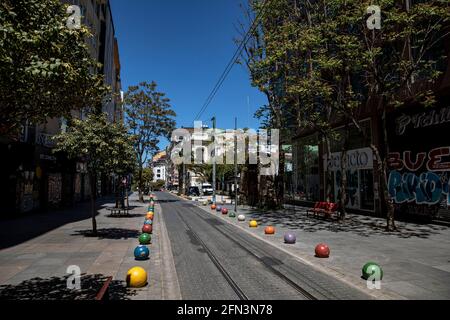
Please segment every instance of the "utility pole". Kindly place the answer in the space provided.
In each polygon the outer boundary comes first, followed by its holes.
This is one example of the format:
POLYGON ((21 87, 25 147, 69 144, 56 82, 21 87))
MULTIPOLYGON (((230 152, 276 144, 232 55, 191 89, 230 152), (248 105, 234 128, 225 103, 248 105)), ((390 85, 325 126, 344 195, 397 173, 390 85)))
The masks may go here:
POLYGON ((237 157, 237 116, 235 119, 235 125, 234 144, 234 169, 235 171, 234 176, 234 180, 235 198, 235 212, 237 213, 238 200, 237 181, 238 172, 237 157))
POLYGON ((213 137, 214 141, 213 158, 213 179, 212 183, 213 191, 213 195, 212 200, 213 204, 216 204, 216 141, 215 137, 216 131, 216 118, 215 116, 210 120, 212 120, 213 126, 213 137))

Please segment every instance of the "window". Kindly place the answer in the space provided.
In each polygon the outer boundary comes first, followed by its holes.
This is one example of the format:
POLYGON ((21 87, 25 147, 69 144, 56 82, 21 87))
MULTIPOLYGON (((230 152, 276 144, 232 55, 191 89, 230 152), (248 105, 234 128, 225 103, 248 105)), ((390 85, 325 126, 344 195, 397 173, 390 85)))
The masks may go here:
POLYGON ((374 210, 374 187, 373 174, 373 170, 361 170, 359 171, 360 177, 359 176, 360 182, 360 187, 359 187, 361 203, 361 209, 368 210, 374 210))
POLYGON ((294 184, 296 196, 299 200, 308 201, 316 201, 320 200, 320 186, 319 163, 319 150, 318 139, 316 135, 310 137, 302 138, 295 143, 293 160, 294 168, 294 184))
MULTIPOLYGON (((363 121, 359 124, 365 134, 361 134, 357 128, 353 124, 349 128, 349 137, 348 146, 349 146, 348 150, 352 150, 356 149, 365 148, 371 144, 371 130, 370 121, 363 121)), ((340 128, 336 130, 338 135, 337 139, 331 142, 331 153, 337 152, 341 152, 346 141, 345 137, 346 135, 345 128, 340 128)))

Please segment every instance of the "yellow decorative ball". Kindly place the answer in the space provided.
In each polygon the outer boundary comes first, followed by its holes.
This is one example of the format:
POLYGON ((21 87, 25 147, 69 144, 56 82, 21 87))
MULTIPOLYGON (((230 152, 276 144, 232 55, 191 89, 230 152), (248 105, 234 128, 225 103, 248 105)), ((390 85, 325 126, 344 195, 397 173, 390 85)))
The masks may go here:
POLYGON ((153 220, 154 216, 154 213, 152 212, 148 212, 146 215, 146 219, 149 220, 153 220))
POLYGON ((147 285, 147 273, 143 268, 139 267, 132 267, 127 273, 126 279, 127 285, 128 287, 135 288, 139 288, 143 287, 147 285))
POLYGON ((258 222, 255 220, 251 220, 253 221, 250 221, 249 225, 251 228, 255 228, 258 227, 258 222))

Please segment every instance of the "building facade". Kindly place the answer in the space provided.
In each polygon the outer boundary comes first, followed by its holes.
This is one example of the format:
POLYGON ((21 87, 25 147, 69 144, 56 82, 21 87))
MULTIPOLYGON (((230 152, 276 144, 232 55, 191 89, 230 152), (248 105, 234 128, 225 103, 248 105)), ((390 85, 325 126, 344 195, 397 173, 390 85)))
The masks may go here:
MULTIPOLYGON (((51 138, 55 135, 66 129, 66 121, 62 118, 49 119, 45 124, 36 124, 28 123, 24 124, 20 136, 15 139, 0 136, 0 150, 8 160, 1 173, 1 180, 0 191, 3 205, 0 210, 7 214, 22 213, 56 207, 69 206, 76 202, 86 200, 90 193, 90 186, 85 163, 81 160, 70 160, 60 155, 53 154, 52 150, 54 146, 51 138)), ((104 74, 106 84, 110 85, 116 97, 113 101, 103 106, 103 111, 107 112, 110 121, 123 121, 122 106, 120 98, 121 83, 120 78, 120 61, 119 52, 111 11, 109 0, 61 0, 61 2, 80 6, 83 18, 82 23, 89 27, 93 36, 87 40, 88 45, 92 58, 104 64, 103 69, 92 72, 100 72, 104 74)), ((115 183, 107 177, 98 182, 99 190, 105 192, 110 191, 115 183)), ((83 111, 73 111, 72 116, 81 119, 85 116, 83 111)))
MULTIPOLYGON (((384 143, 384 132, 381 114, 374 103, 368 102, 360 108, 359 124, 365 132, 364 136, 352 125, 349 130, 349 145, 346 149, 347 185, 347 208, 351 211, 374 216, 384 216, 386 211, 380 193, 380 182, 374 173, 377 163, 370 145, 374 144, 380 150, 388 150, 387 158, 388 174, 388 191, 396 209, 397 216, 412 217, 420 216, 429 220, 450 220, 450 139, 447 133, 450 128, 450 41, 448 35, 443 43, 448 61, 439 69, 444 73, 433 87, 436 101, 432 106, 426 108, 422 105, 406 102, 401 107, 388 109, 386 133, 387 147, 384 143)), ((293 138, 293 172, 291 180, 292 188, 288 192, 296 202, 312 205, 317 201, 338 201, 341 183, 341 170, 342 140, 330 144, 331 154, 319 133, 312 130, 305 130, 293 138)), ((344 132, 343 124, 336 121, 334 130, 344 132)))
POLYGON ((167 169, 168 164, 167 153, 166 151, 163 151, 159 152, 153 157, 151 165, 153 172, 153 182, 164 181, 165 185, 167 186, 168 177, 167 174, 168 170, 167 169))

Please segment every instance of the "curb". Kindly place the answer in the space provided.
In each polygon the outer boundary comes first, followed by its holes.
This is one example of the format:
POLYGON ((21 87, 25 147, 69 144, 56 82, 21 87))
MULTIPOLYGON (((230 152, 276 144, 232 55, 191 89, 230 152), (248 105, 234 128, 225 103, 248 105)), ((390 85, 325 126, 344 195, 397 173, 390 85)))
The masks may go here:
MULTIPOLYGON (((160 241, 162 276, 162 300, 182 300, 182 296, 177 274, 169 237, 165 223, 162 209, 159 203, 156 203, 156 207, 160 213, 157 217, 159 221, 160 227, 160 233, 161 237, 160 241)), ((154 198, 157 200, 157 197, 154 198)))

